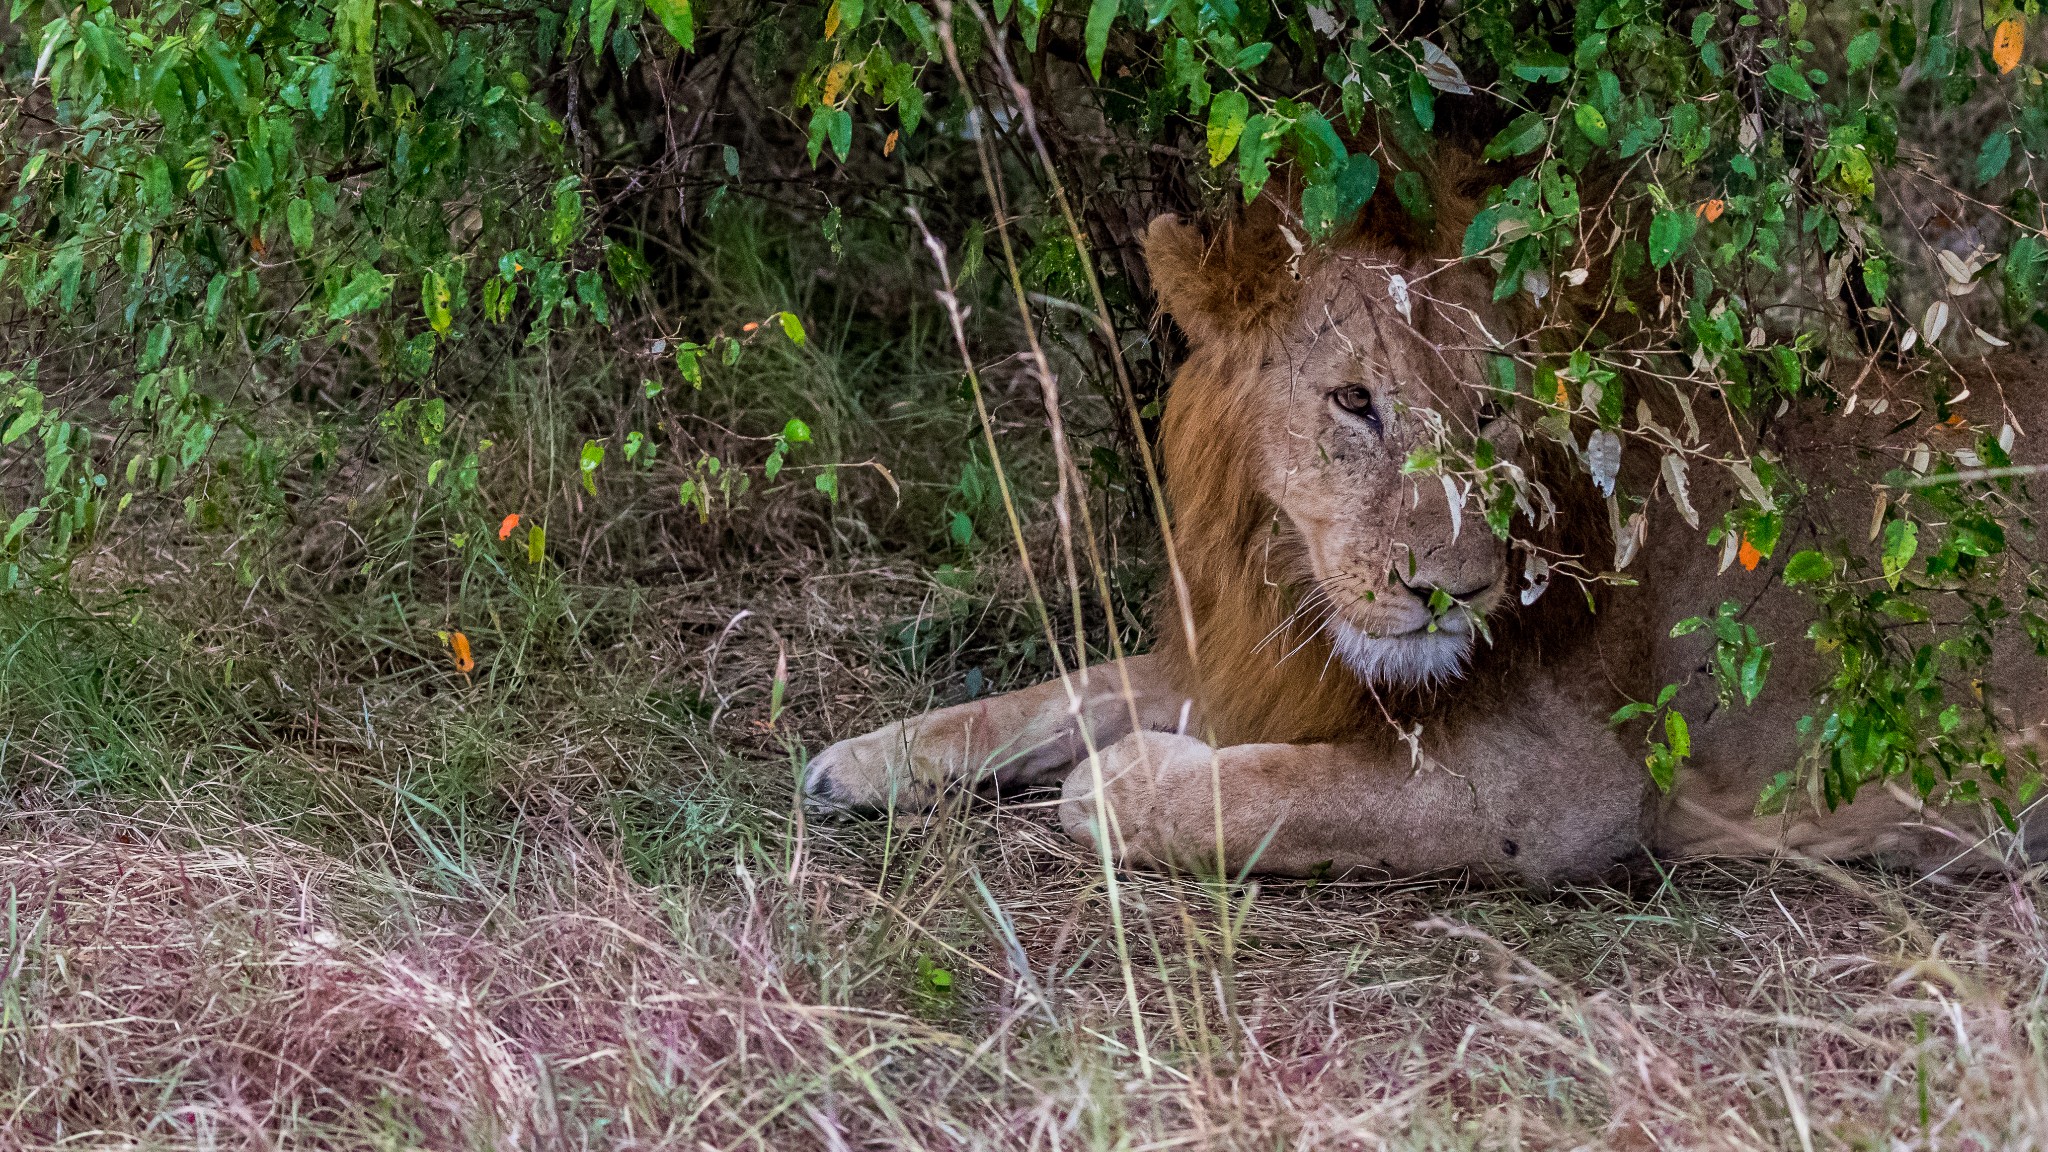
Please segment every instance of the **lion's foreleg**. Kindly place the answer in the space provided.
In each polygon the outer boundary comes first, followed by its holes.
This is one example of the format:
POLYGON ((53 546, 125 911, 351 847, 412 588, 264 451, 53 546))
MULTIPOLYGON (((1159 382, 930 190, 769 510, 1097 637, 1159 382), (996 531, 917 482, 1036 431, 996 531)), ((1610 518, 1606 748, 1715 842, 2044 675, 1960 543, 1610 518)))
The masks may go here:
POLYGON ((929 712, 832 745, 811 761, 805 784, 806 800, 817 808, 864 809, 928 804, 948 785, 1029 784, 1048 780, 1087 755, 1088 746, 1108 747, 1138 727, 1176 728, 1185 718, 1185 697, 1175 692, 1156 658, 1143 656, 1091 668, 1087 674, 929 712))
POLYGON ((1510 760, 1484 741, 1417 769, 1408 761, 1354 746, 1264 744, 1214 748, 1196 739, 1167 733, 1137 733, 1069 774, 1061 814, 1064 827, 1078 841, 1093 846, 1106 827, 1113 857, 1125 864, 1211 870, 1217 868, 1299 876, 1365 871, 1407 876, 1456 869, 1489 871, 1536 883, 1600 873, 1639 849, 1643 792, 1632 763, 1620 761, 1614 778, 1589 789, 1583 766, 1569 787, 1533 763, 1529 748, 1510 760), (1109 804, 1097 804, 1097 780, 1109 804))

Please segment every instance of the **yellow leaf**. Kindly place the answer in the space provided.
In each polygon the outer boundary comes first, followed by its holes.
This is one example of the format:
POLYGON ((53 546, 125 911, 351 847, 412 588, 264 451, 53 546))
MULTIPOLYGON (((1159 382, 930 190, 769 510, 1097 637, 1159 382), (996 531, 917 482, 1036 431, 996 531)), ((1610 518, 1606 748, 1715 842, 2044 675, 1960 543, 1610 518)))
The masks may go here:
POLYGON ((2000 23, 1994 33, 1992 45, 1992 57, 2001 75, 2009 73, 2017 66, 2023 53, 2025 38, 2025 25, 2019 18, 2011 18, 2000 23))
POLYGON ((822 104, 829 106, 835 105, 851 71, 851 66, 848 62, 842 61, 831 66, 826 75, 820 99, 822 104))

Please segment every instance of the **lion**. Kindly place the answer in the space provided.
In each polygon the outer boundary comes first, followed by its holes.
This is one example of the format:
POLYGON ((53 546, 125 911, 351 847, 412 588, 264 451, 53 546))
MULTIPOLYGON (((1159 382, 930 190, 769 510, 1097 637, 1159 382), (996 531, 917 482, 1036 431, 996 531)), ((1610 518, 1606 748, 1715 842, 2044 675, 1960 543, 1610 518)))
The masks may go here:
MULTIPOLYGON (((1764 786, 1800 761, 1799 725, 1829 669, 1805 634, 1813 606, 1779 577, 1786 556, 1846 539, 1867 553, 1876 479, 1918 441, 1966 442, 1929 414, 1899 433, 1918 402, 1875 403, 1898 389, 1896 375, 1876 368, 1859 381, 1862 413, 1779 414, 1757 448, 1784 459, 1807 485, 1768 564, 1730 566, 1659 490, 1657 454, 1630 445, 1621 462, 1622 491, 1652 495, 1642 514, 1658 521, 1631 558, 1614 551, 1619 521, 1579 460, 1528 429, 1532 401, 1489 388, 1485 354, 1510 344, 1518 324, 1482 265, 1369 231, 1318 249, 1295 244, 1279 219, 1248 214, 1214 234, 1170 216, 1152 222, 1142 244, 1156 296, 1191 348, 1167 393, 1158 444, 1181 585, 1155 608, 1157 649, 1029 688, 929 712, 829 746, 807 765, 805 799, 819 812, 930 805, 948 788, 1062 785, 1059 821, 1073 839, 1123 866, 1309 875, 1469 873, 1535 886, 1607 875, 1648 858, 1791 853, 1824 861, 1868 857, 1929 869, 1968 856, 1988 817, 1926 808, 1909 789, 1875 784, 1835 810, 1796 791, 1776 815, 1756 814, 1764 786), (1511 540, 1499 537, 1436 476, 1403 467, 1412 452, 1445 433, 1484 438, 1546 493, 1556 513, 1539 532, 1519 513, 1511 540), (1710 671, 1711 635, 1673 636, 1673 624, 1731 600, 1774 652, 1769 689, 1751 706, 1724 699, 1710 671), (1672 704, 1690 720, 1690 750, 1668 795, 1649 782, 1643 725, 1609 721, 1619 708, 1656 697, 1663 685, 1680 685, 1672 704), (1542 590, 1527 556, 1579 557, 1588 573, 1625 563, 1624 578, 1542 590)), ((2015 356, 2005 367, 2019 387, 1974 384, 1964 427, 2048 428, 2048 376, 2038 361, 2015 356)), ((2048 707, 2041 669, 2017 639, 1994 659, 1998 714, 2016 752, 2040 738, 2048 707)), ((1711 393, 1680 409, 1676 391, 1647 388, 1638 421, 1706 421, 1710 438, 1735 432, 1711 393)), ((1729 507, 1740 494, 1721 468, 1694 468, 1690 501, 1702 510, 1729 507)))

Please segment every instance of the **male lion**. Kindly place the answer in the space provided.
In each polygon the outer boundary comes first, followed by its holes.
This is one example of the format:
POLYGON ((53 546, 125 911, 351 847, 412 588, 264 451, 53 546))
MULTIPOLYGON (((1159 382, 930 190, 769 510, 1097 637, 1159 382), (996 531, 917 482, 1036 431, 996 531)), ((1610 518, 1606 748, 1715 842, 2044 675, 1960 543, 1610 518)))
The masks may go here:
MULTIPOLYGON (((1601 874, 1644 850, 1664 856, 1792 851, 1826 859, 1876 855, 1926 867, 1967 854, 1984 818, 1922 811, 1907 790, 1871 784, 1853 804, 1831 812, 1800 790, 1777 817, 1752 814, 1764 784, 1799 761, 1797 727, 1828 667, 1804 635, 1813 607, 1774 568, 1797 550, 1845 540, 1866 553, 1876 478, 1923 442, 1933 451, 1973 442, 1899 392, 1880 418, 1866 415, 1897 381, 1875 370, 1862 380, 1862 413, 1767 418, 1758 448, 1787 461, 1808 487, 1791 511, 1772 564, 1728 567, 1658 488, 1657 454, 1630 445, 1620 479, 1658 523, 1626 570, 1639 584, 1567 584, 1524 606, 1520 551, 1491 533, 1475 508, 1454 510, 1439 477, 1403 474, 1408 455, 1438 427, 1480 435, 1548 488, 1559 514, 1542 532, 1516 518, 1522 544, 1602 571, 1617 562, 1609 510, 1587 473, 1550 439, 1525 432, 1484 383, 1483 353, 1517 331, 1483 269, 1366 237, 1303 255, 1272 225, 1241 224, 1213 238, 1165 216, 1151 224, 1144 251, 1159 300, 1193 346, 1168 395, 1159 443, 1187 597, 1162 599, 1158 651, 1051 683, 928 713, 831 746, 810 763, 805 792, 820 810, 928 803, 947 785, 1065 783, 1060 815, 1067 833, 1126 864, 1257 870, 1275 874, 1476 870, 1535 884, 1601 874), (1753 707, 1718 700, 1707 633, 1672 638, 1673 623, 1731 599, 1775 651, 1770 687, 1753 707), (1683 685, 1674 703, 1691 721, 1691 752, 1669 797, 1647 785, 1642 726, 1608 723, 1625 701, 1653 699, 1664 684, 1683 685)), ((1980 370, 1962 415, 1978 427, 2048 428, 2048 378, 2036 362, 2012 359, 2003 390, 1980 370)), ((1996 701, 2015 750, 2039 737, 2048 706, 2040 665, 2016 643, 1987 678, 2011 695, 1996 701)), ((1683 410, 1671 387, 1647 387, 1649 418, 1671 428, 1696 417, 1716 446, 1735 442, 1720 398, 1703 391, 1683 410)), ((1713 515, 1737 496, 1721 468, 1694 467, 1691 503, 1713 515)), ((2035 544, 2023 505, 2007 524, 2016 549, 2035 544)))

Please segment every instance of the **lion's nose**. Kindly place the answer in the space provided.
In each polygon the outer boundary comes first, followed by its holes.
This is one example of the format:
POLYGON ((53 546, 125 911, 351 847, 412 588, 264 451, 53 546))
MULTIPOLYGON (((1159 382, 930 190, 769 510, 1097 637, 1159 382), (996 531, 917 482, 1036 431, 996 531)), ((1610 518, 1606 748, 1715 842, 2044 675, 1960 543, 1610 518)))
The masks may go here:
POLYGON ((1453 601, 1460 604, 1466 604, 1492 586, 1491 580, 1460 591, 1451 589, 1442 585, 1431 583, 1412 583, 1402 578, 1400 584, 1425 602, 1431 600, 1436 592, 1441 591, 1453 601))

